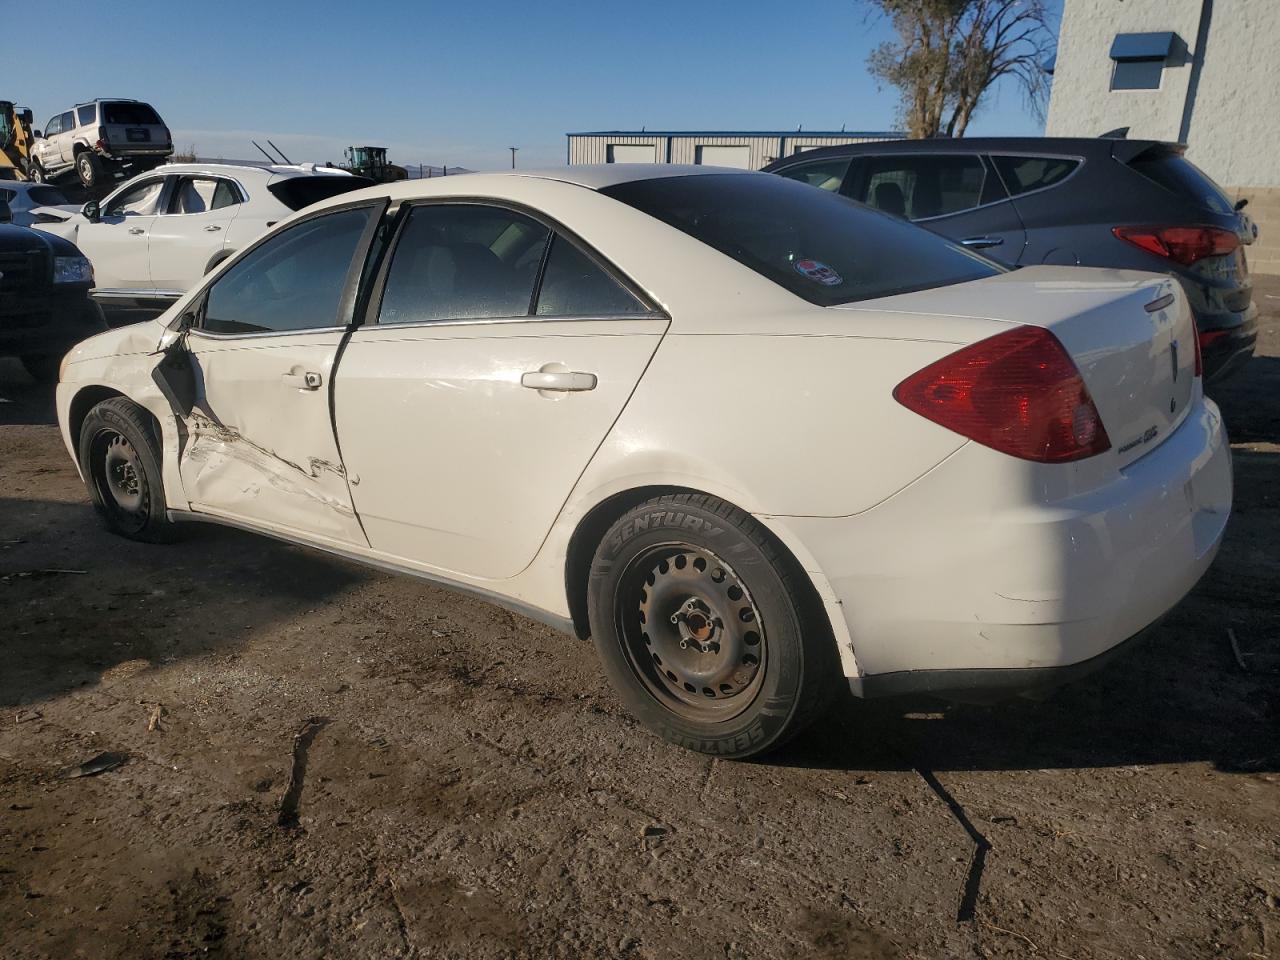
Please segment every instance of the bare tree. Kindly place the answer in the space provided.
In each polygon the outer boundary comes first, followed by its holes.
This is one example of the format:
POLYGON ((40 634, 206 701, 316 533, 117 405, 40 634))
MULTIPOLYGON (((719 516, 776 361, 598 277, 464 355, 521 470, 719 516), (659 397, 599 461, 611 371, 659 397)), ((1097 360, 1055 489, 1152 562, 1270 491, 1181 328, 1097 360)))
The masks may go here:
POLYGON ((1056 41, 1044 0, 860 0, 890 21, 898 37, 875 48, 867 63, 875 78, 899 90, 901 119, 910 137, 962 136, 985 94, 1002 78, 1013 78, 1033 112, 1042 117, 1048 86, 1042 64, 1050 54, 1056 41))

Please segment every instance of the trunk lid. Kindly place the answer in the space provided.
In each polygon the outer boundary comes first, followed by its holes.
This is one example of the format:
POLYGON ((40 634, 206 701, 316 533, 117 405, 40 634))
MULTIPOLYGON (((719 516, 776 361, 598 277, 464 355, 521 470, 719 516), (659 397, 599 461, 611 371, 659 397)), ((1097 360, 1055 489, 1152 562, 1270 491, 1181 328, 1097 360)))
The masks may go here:
POLYGON ((1131 271, 1043 266, 1022 269, 979 281, 833 308, 902 312, 982 319, 1041 327, 1053 333, 1070 354, 1086 383, 1112 444, 1110 455, 1121 468, 1163 443, 1186 415, 1194 397, 1195 331, 1191 310, 1179 284, 1171 278, 1131 271))

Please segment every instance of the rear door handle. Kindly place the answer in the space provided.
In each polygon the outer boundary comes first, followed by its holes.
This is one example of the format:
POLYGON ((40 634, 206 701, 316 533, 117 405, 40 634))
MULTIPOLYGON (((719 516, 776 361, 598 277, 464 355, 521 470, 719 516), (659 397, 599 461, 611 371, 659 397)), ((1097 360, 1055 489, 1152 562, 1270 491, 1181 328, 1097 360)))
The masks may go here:
POLYGON ((222 229, 219 225, 208 225, 203 229, 207 232, 216 232, 222 229))
POLYGON ((1000 237, 983 236, 979 237, 964 238, 961 243, 966 246, 975 249, 982 249, 999 246, 1004 243, 1004 239, 1000 237))
POLYGON ((598 381, 595 374, 579 372, 554 372, 537 371, 523 373, 521 383, 523 387, 544 391, 569 392, 589 391, 596 387, 598 381))
POLYGON ((129 228, 128 233, 132 235, 140 235, 146 233, 145 228, 137 227, 129 228))
POLYGON ((281 379, 286 385, 301 390, 317 390, 322 384, 322 376, 318 373, 309 371, 304 373, 284 373, 281 379))

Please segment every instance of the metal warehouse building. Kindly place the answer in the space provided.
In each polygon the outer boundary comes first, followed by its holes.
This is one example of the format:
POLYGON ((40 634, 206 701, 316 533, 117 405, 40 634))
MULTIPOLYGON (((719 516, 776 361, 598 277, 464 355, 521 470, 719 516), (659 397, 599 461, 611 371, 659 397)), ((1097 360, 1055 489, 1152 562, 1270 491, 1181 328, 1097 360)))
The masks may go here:
POLYGON ((798 130, 781 132, 667 131, 603 131, 568 134, 568 164, 621 163, 655 163, 700 164, 753 169, 758 169, 775 160, 818 147, 904 138, 901 132, 807 132, 798 130))

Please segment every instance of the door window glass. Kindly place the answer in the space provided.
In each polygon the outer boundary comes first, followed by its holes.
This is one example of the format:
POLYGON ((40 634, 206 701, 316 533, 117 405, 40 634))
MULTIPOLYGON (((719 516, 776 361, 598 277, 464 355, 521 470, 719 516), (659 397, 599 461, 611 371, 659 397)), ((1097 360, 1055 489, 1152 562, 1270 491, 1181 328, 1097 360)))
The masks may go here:
POLYGON ((918 220, 948 215, 978 206, 982 202, 986 168, 976 155, 943 155, 939 156, 898 156, 872 157, 865 159, 866 175, 859 200, 885 212, 912 220, 918 220))
POLYGON ((513 211, 478 205, 428 205, 411 208, 393 253, 378 317, 380 324, 527 316, 530 312, 536 276, 550 230, 531 219, 513 211))
POLYGON ((56 116, 49 120, 45 127, 44 132, 45 138, 51 138, 60 132, 61 128, 61 116, 56 116))
POLYGON ((61 115, 60 120, 60 132, 67 132, 75 128, 75 122, 73 112, 69 111, 61 115))
POLYGON ((139 184, 119 195, 106 210, 105 216, 142 216, 154 214, 157 208, 157 204, 164 187, 164 178, 156 178, 139 184))
POLYGON ((77 113, 78 121, 80 126, 87 126, 93 124, 96 118, 96 107, 92 104, 77 107, 77 113))
POLYGON ((778 175, 805 183, 829 191, 838 192, 842 186, 851 162, 850 157, 842 157, 804 164, 777 171, 778 175))
POLYGON ((557 235, 553 238, 538 296, 536 313, 541 316, 611 316, 648 313, 647 308, 611 276, 568 240, 557 235))
POLYGON ((204 213, 240 203, 240 198, 233 184, 225 180, 197 177, 184 177, 179 182, 172 205, 171 213, 183 214, 204 213))
POLYGON ((338 315, 352 261, 373 208, 342 211, 304 221, 266 240, 229 269, 209 289, 201 327, 213 333, 288 332, 345 325, 349 318, 338 315))
POLYGON ((1071 158, 1053 157, 1030 157, 994 156, 992 159, 1011 196, 1055 185, 1063 180, 1079 166, 1080 161, 1071 158))

